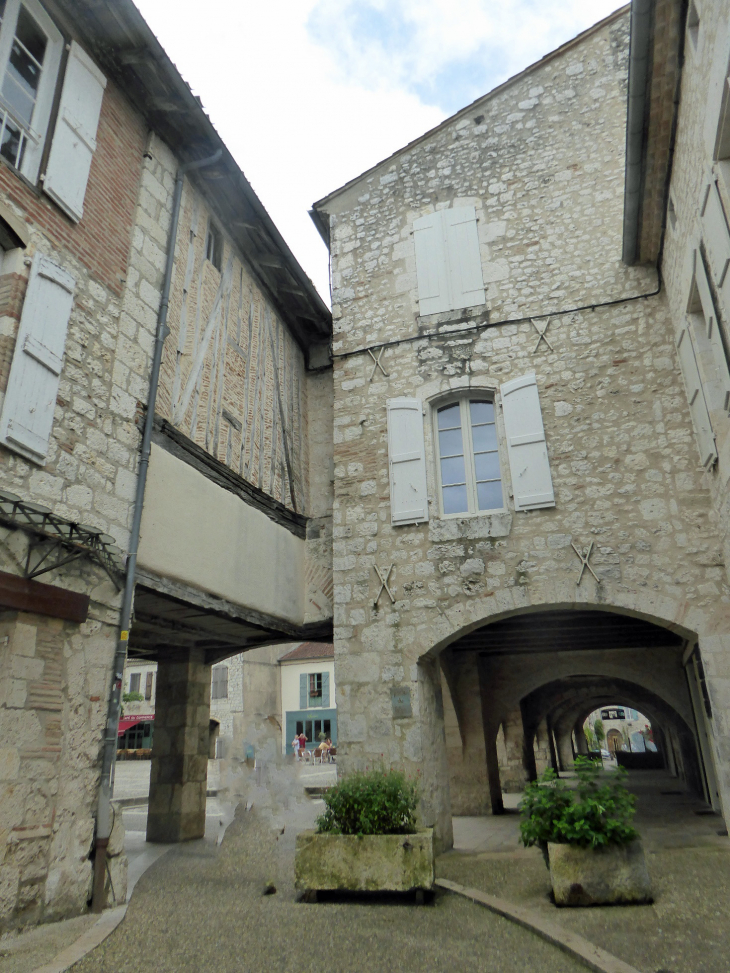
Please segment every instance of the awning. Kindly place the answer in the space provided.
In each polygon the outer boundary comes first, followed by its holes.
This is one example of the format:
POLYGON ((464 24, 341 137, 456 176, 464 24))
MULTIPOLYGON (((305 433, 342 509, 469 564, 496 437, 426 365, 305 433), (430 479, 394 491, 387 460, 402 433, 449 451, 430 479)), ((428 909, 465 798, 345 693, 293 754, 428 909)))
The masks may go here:
POLYGON ((138 723, 143 722, 150 722, 154 721, 154 714, 149 714, 147 715, 138 715, 126 717, 120 719, 118 729, 118 735, 122 735, 127 730, 138 723))

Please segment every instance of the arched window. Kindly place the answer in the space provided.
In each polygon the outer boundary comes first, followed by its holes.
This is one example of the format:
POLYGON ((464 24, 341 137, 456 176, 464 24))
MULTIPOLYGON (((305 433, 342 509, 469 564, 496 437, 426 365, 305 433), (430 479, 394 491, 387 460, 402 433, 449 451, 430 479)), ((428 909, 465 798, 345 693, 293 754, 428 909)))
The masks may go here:
POLYGON ((441 406, 436 411, 436 443, 442 515, 471 514, 505 509, 494 401, 485 395, 470 398, 464 397, 441 406))

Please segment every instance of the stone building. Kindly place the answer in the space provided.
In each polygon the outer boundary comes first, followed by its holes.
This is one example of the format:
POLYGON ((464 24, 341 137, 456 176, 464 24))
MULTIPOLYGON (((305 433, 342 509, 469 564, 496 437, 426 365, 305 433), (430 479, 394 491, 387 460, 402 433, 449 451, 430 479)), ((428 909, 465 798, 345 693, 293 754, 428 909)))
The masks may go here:
POLYGON ((111 691, 122 687, 113 663, 120 641, 137 660, 158 662, 149 837, 178 840, 203 834, 212 664, 253 645, 331 636, 330 481, 330 315, 192 93, 129 0, 7 0, 0 29, 0 87, 3 97, 0 190, 0 653, 0 929, 84 912, 90 896, 104 738, 116 742, 116 718, 108 713, 111 691), (119 632, 126 554, 133 551, 141 433, 148 412, 155 420, 139 552, 132 626, 119 632), (158 396, 149 401, 156 333, 164 348, 158 396), (170 282, 170 308, 161 300, 170 282))
POLYGON ((645 713, 671 766, 718 810, 730 803, 727 544, 727 347, 719 342, 719 299, 729 248, 714 185, 700 217, 712 154, 722 168, 729 35, 726 0, 691 2, 686 46, 681 3, 636 1, 587 31, 315 205, 313 216, 332 252, 335 494, 333 515, 334 633, 340 764, 362 766, 376 754, 422 777, 422 819, 433 826, 443 847, 451 843, 451 814, 500 812, 503 790, 535 775, 539 760, 570 766, 572 732, 599 705, 624 704, 645 713), (706 287, 691 242, 704 218, 718 279, 706 287), (688 363, 685 310, 696 332, 700 378, 688 363), (707 401, 717 445, 711 444, 700 404, 707 401), (678 124, 673 120, 675 91, 682 80, 678 124), (670 169, 673 189, 670 206, 664 191, 670 169), (690 47, 681 79, 682 46, 690 47))

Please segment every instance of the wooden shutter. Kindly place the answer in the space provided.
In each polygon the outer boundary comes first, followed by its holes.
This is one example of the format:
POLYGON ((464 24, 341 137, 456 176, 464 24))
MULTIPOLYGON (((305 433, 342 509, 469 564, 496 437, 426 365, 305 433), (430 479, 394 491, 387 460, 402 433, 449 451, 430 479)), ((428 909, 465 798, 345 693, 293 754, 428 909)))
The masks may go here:
POLYGON ((485 297, 475 209, 473 206, 442 211, 450 290, 450 309, 461 309, 485 303, 485 297))
POLYGON ((152 691, 154 674, 152 671, 148 671, 146 675, 146 680, 145 691, 144 695, 146 700, 151 700, 152 696, 152 691))
POLYGON ((714 435, 706 403, 690 333, 686 326, 681 329, 677 342, 677 347, 682 371, 686 387, 690 411, 697 439, 702 464, 706 467, 712 466, 717 459, 717 453, 714 435))
POLYGON ((329 680, 330 676, 329 672, 326 671, 322 673, 322 686, 321 707, 328 708, 330 704, 330 693, 329 680))
POLYGON ((502 406, 515 507, 516 510, 526 510, 555 506, 555 500, 535 373, 529 373, 501 385, 502 406))
POLYGON ((715 365, 721 401, 725 410, 730 412, 730 370, 728 366, 728 359, 715 308, 715 304, 712 297, 701 254, 695 250, 694 277, 701 305, 704 322, 705 333, 711 347, 712 357, 715 365))
POLYGON ((485 297, 475 209, 469 206, 435 212, 413 222, 414 234, 420 315, 424 315, 469 307, 485 303, 485 297))
POLYGON ((300 673, 300 709, 305 710, 308 706, 308 674, 304 673, 300 673))
POLYGON ((389 467, 390 479, 391 521, 392 525, 417 523, 428 520, 428 504, 422 408, 420 400, 408 398, 396 398, 387 401, 389 467))
POLYGON ((72 41, 69 53, 55 130, 43 183, 45 192, 77 223, 83 217, 83 204, 93 155, 96 149, 96 137, 106 79, 86 53, 76 42, 72 41))
POLYGON ((53 421, 68 324, 73 302, 74 278, 46 257, 37 253, 33 261, 18 332, 18 336, 0 422, 0 441, 43 466, 47 452, 53 421))
POLYGON ((414 221, 413 228, 415 246, 419 304, 420 315, 425 315, 450 310, 449 285, 444 240, 442 212, 436 212, 414 221))
POLYGON ((703 235, 709 259, 711 273, 718 287, 722 288, 730 263, 730 234, 723 206, 716 181, 712 181, 706 190, 704 204, 701 211, 703 235))

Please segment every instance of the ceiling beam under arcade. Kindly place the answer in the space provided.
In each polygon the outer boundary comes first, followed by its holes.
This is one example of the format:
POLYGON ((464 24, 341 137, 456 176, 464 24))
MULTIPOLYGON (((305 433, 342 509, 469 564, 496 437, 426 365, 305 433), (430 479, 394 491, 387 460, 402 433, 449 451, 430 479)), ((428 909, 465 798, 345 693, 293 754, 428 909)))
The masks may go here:
POLYGON ((596 611, 553 611, 519 615, 489 624, 462 637, 450 646, 452 652, 478 652, 490 655, 621 649, 637 649, 655 647, 682 647, 685 640, 677 634, 645 620, 612 612, 596 611))

